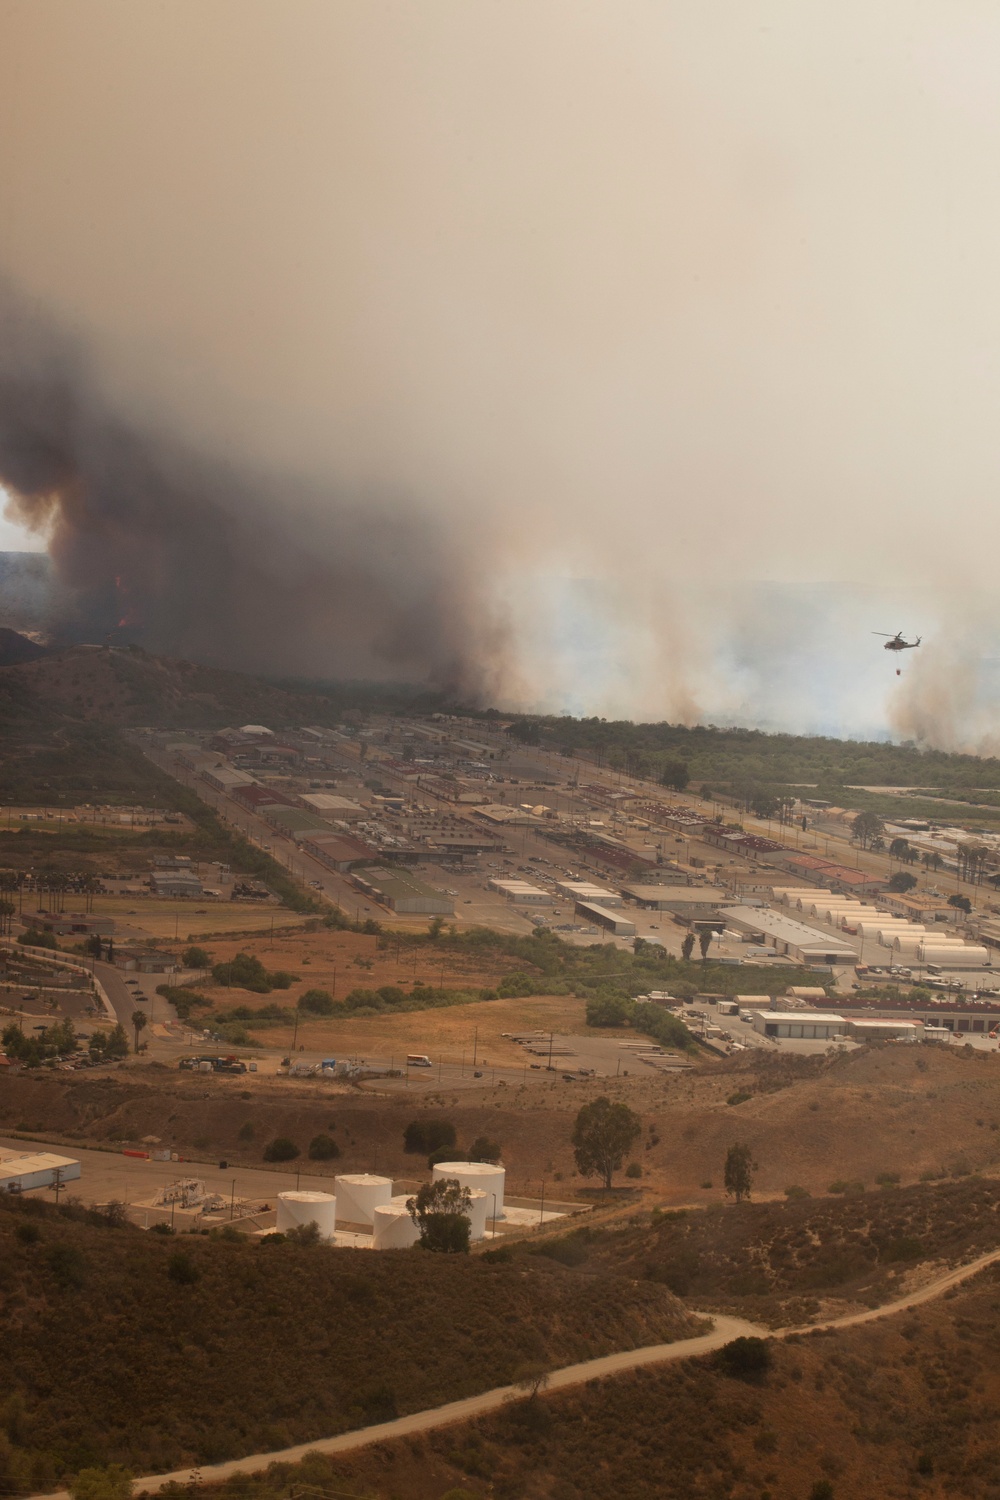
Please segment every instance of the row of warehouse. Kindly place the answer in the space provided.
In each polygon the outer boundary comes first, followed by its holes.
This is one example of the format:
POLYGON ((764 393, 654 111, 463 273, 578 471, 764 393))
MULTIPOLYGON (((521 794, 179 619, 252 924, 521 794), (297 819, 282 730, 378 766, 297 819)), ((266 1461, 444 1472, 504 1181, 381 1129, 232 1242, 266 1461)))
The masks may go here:
MULTIPOLYGON (((845 944, 844 949, 854 956, 847 962, 858 962, 864 942, 871 941, 890 950, 893 961, 909 962, 924 966, 955 968, 979 968, 989 965, 989 953, 984 945, 967 942, 937 922, 929 928, 904 916, 893 916, 873 906, 848 897, 834 898, 826 890, 775 887, 774 896, 788 906, 857 938, 859 947, 845 944)), ((733 914, 726 912, 727 924, 733 914)))

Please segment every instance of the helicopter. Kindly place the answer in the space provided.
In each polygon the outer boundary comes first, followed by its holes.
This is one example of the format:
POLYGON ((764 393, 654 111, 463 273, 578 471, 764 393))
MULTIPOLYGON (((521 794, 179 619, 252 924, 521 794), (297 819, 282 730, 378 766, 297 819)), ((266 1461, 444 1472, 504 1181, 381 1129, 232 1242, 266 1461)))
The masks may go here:
MULTIPOLYGON (((886 637, 884 649, 888 651, 898 652, 910 649, 915 649, 921 645, 921 636, 913 642, 907 642, 903 637, 901 632, 897 632, 894 636, 888 636, 888 633, 878 632, 871 632, 876 635, 886 637)), ((897 667, 896 676, 901 675, 901 671, 897 667)))

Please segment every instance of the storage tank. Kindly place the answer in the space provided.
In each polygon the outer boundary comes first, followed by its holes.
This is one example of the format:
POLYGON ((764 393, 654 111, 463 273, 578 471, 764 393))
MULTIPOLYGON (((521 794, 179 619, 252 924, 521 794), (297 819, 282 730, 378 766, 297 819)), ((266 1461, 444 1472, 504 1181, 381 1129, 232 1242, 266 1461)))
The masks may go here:
POLYGON ((328 1240, 334 1236, 336 1225, 336 1200, 334 1196, 323 1192, 302 1190, 279 1192, 277 1196, 277 1212, 276 1229, 281 1233, 313 1222, 317 1224, 321 1238, 328 1240))
POLYGON ((392 1179, 370 1174, 346 1174, 335 1178, 335 1185, 338 1217, 341 1223, 351 1223, 372 1226, 374 1222, 374 1211, 376 1207, 387 1204, 392 1197, 392 1179))
POLYGON ((419 1230, 406 1208, 394 1203, 376 1205, 373 1211, 373 1242, 375 1250, 406 1249, 416 1243, 419 1238, 419 1230))
MULTIPOLYGON (((488 1222, 492 1216, 492 1192, 488 1194, 482 1190, 474 1189, 471 1194, 470 1215, 470 1240, 475 1241, 482 1240, 485 1236, 488 1222)), ((498 1212, 501 1206, 500 1199, 498 1195, 498 1212)))
POLYGON ((488 1215, 493 1218, 493 1195, 496 1194, 496 1218, 503 1218, 503 1202, 505 1171, 503 1167, 488 1163, 444 1162, 434 1166, 432 1174, 433 1180, 457 1179, 461 1186, 480 1191, 487 1195, 488 1215))

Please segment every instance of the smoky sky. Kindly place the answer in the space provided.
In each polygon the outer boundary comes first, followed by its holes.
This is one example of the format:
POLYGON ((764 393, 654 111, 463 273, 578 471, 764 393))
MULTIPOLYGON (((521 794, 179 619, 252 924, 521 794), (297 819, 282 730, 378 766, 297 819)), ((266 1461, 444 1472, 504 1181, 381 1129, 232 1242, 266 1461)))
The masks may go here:
POLYGON ((128 639, 171 654, 274 673, 414 676, 455 692, 477 692, 488 648, 484 638, 475 639, 461 608, 462 575, 436 522, 385 494, 352 494, 225 462, 154 429, 126 422, 106 404, 89 368, 86 351, 10 289, 0 285, 0 479, 13 498, 11 512, 46 532, 60 583, 48 624, 55 639, 128 639))
POLYGON ((245 666, 438 678, 480 682, 510 705, 902 734, 953 745, 991 733, 993 673, 970 669, 964 698, 933 687, 970 653, 997 656, 991 598, 1000 488, 1000 15, 983 0, 802 5, 799 0, 439 0, 431 7, 400 0, 179 0, 157 7, 120 0, 7 0, 0 12, 0 265, 17 303, 43 326, 42 354, 4 362, 8 459, 44 497, 46 464, 58 471, 57 565, 85 608, 110 618, 124 588, 153 643, 245 666), (869 632, 901 628, 929 640, 937 665, 912 660, 898 682, 869 632))

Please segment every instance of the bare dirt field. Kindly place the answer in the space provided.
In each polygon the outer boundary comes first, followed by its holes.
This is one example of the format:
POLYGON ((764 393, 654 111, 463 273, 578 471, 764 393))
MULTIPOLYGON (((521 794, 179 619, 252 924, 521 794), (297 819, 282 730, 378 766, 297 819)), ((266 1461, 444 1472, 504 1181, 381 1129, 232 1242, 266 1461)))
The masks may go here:
POLYGON ((172 940, 176 937, 183 942, 197 938, 200 933, 211 931, 238 932, 244 931, 267 932, 273 922, 282 927, 301 925, 308 919, 293 914, 275 900, 239 903, 224 901, 195 902, 190 899, 162 897, 121 895, 93 897, 93 915, 113 918, 116 923, 115 936, 123 940, 152 938, 172 940))

